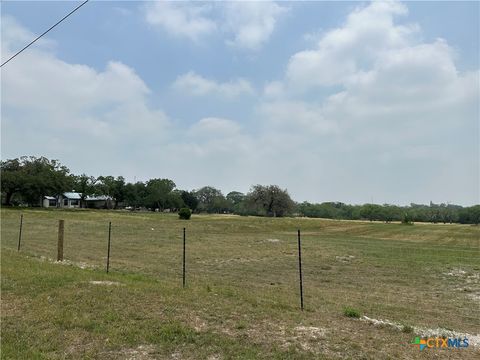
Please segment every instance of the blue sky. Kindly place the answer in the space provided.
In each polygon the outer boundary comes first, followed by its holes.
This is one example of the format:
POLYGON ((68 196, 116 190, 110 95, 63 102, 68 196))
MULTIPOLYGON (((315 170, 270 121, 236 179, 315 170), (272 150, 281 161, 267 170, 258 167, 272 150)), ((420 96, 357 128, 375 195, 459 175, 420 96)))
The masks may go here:
MULTIPOLYGON (((43 40, 2 68, 2 159, 33 154, 59 159, 76 173, 124 175, 129 181, 160 177, 171 177, 180 188, 194 189, 209 184, 225 191, 247 191, 252 183, 277 184, 288 189, 295 200, 326 201, 393 203, 428 202, 479 203, 479 2, 238 2, 234 3, 208 2, 92 2, 47 35, 43 40)), ((2 61, 71 10, 78 2, 6 2, 2 2, 2 61)))

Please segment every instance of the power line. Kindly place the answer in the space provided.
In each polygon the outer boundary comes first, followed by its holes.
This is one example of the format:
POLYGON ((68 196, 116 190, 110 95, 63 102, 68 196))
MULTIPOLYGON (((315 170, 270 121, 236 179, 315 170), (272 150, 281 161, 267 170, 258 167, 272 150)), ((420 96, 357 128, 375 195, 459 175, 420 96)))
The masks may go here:
POLYGON ((62 22, 79 9, 89 1, 90 0, 85 0, 84 2, 79 5, 69 13, 66 15, 60 20, 36 38, 12 56, 9 59, 2 63, 0 67, 2 67, 10 61, 29 47, 46 34, 62 22))

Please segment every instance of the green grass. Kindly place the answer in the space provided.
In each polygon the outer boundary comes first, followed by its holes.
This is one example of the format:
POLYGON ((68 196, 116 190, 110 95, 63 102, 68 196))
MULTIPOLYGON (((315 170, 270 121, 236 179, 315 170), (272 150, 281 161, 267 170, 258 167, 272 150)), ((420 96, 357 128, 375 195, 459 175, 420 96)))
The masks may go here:
POLYGON ((344 308, 344 315, 348 317, 355 318, 359 319, 361 316, 361 314, 359 310, 358 310, 348 306, 344 308))
MULTIPOLYGON (((407 358, 426 357, 408 345, 415 334, 371 325, 364 321, 343 316, 347 306, 370 318, 387 320, 413 327, 447 328, 476 335, 480 327, 479 241, 480 229, 476 226, 415 224, 410 225, 290 218, 280 219, 228 216, 194 216, 188 221, 179 220, 176 214, 87 211, 23 210, 24 222, 21 251, 16 252, 20 210, 2 209, 1 249, 2 301, 2 359, 125 358, 153 359, 157 358, 214 359, 407 358), (299 310, 296 229, 302 229, 305 312, 299 310), (58 219, 65 219, 65 258, 70 265, 55 264, 57 235, 58 219), (182 289, 182 227, 187 228, 187 287, 182 289), (112 221, 111 273, 105 274, 108 221, 112 221), (112 281, 112 285, 96 284, 91 281, 112 281)), ((451 353, 451 357, 474 358, 479 354, 472 347, 460 353, 451 353)))

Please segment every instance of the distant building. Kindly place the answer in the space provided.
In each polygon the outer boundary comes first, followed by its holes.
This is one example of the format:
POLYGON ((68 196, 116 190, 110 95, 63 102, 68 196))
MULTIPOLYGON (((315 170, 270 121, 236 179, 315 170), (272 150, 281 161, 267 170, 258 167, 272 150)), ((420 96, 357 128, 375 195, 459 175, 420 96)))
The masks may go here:
POLYGON ((47 207, 45 208, 52 207, 57 207, 57 198, 52 196, 44 196, 43 201, 43 207, 47 207))
POLYGON ((72 192, 66 192, 59 196, 59 198, 58 202, 60 206, 60 207, 67 208, 79 208, 80 206, 81 195, 80 193, 72 192))
POLYGON ((103 195, 99 195, 101 196, 87 196, 85 200, 86 203, 86 207, 91 208, 107 208, 110 202, 113 201, 113 198, 109 196, 103 195))
MULTIPOLYGON (((49 196, 45 196, 43 199, 43 207, 75 208, 79 208, 82 206, 81 202, 82 194, 75 192, 67 192, 57 197, 49 196)), ((106 208, 113 199, 112 197, 104 195, 98 196, 87 196, 84 200, 84 207, 93 208, 106 208)))

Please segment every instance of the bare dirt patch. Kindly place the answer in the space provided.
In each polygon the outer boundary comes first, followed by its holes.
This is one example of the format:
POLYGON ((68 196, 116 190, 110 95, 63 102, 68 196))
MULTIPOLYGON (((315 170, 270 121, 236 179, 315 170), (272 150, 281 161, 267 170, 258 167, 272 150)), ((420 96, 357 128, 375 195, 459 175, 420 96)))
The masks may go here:
POLYGON ((450 286, 455 292, 461 293, 469 299, 475 302, 480 303, 480 272, 475 270, 469 271, 459 268, 453 268, 442 274, 445 279, 455 280, 455 284, 450 286))
POLYGON ((189 322, 195 330, 195 331, 200 332, 206 331, 208 327, 207 323, 202 319, 198 316, 194 315, 196 316, 192 316, 189 320, 189 322))
POLYGON ((388 320, 375 319, 367 317, 368 316, 361 316, 363 317, 359 320, 365 321, 373 325, 383 327, 383 326, 390 327, 391 327, 398 330, 402 330, 402 325, 396 323, 388 320))
POLYGON ((347 255, 343 256, 336 256, 335 259, 340 262, 344 263, 348 263, 352 262, 355 258, 355 256, 351 255, 347 255))
POLYGON ((67 266, 72 266, 77 267, 81 269, 95 269, 99 267, 85 262, 76 262, 69 260, 58 261, 44 256, 39 256, 41 257, 29 257, 39 261, 52 263, 53 264, 67 266))
POLYGON ((323 352, 324 349, 319 345, 323 342, 319 341, 325 339, 326 335, 326 330, 322 328, 313 326, 308 326, 298 325, 293 330, 293 334, 285 339, 287 344, 292 343, 297 344, 302 350, 318 353, 323 352))
POLYGON ((212 354, 214 355, 211 355, 206 359, 211 360, 221 360, 222 358, 221 356, 217 354, 212 354))
POLYGON ((125 284, 119 283, 121 282, 107 281, 89 281, 89 284, 96 285, 113 286, 122 286, 125 284))
POLYGON ((198 262, 205 265, 222 265, 239 264, 260 262, 269 260, 269 258, 252 258, 238 257, 234 257, 236 258, 218 259, 199 261, 198 262))
POLYGON ((107 353, 107 358, 127 360, 150 360, 157 359, 156 352, 157 354, 156 348, 152 345, 141 345, 135 348, 131 348, 123 349, 119 351, 111 352, 107 353))
POLYGON ((298 326, 294 328, 295 333, 302 337, 308 338, 311 339, 317 339, 324 338, 326 333, 326 330, 322 328, 311 326, 298 326))
POLYGON ((20 298, 11 296, 4 294, 3 293, 0 304, 1 312, 2 317, 13 316, 21 316, 23 312, 26 305, 26 301, 20 298))

